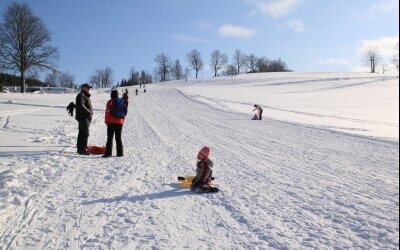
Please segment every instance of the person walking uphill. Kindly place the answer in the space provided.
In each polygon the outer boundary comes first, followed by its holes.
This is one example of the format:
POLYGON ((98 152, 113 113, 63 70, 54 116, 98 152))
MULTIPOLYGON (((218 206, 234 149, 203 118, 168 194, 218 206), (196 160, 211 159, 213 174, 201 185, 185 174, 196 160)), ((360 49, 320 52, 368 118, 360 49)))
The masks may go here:
POLYGON ((261 120, 262 120, 262 116, 263 110, 261 106, 256 104, 254 106, 255 109, 252 111, 258 110, 258 119, 261 120))
POLYGON ((92 120, 93 112, 92 106, 90 98, 90 89, 93 87, 86 83, 81 85, 81 92, 77 95, 76 100, 76 119, 79 124, 79 131, 77 141, 77 154, 87 155, 89 154, 87 151, 87 147, 89 135, 89 130, 90 124, 92 120))
POLYGON ((125 120, 125 116, 127 115, 127 110, 129 101, 128 100, 128 94, 124 92, 123 98, 119 98, 119 94, 117 90, 113 90, 111 93, 111 99, 107 102, 105 114, 105 122, 107 126, 107 135, 106 152, 103 157, 112 157, 113 142, 113 138, 115 133, 116 146, 117 150, 117 156, 120 157, 124 156, 123 150, 122 137, 121 139, 123 125, 125 120))

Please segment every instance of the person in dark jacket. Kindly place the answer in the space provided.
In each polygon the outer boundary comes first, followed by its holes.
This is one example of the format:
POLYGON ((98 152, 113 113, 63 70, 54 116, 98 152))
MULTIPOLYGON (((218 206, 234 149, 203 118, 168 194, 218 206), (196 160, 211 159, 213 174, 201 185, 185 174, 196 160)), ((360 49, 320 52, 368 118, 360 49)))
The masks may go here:
POLYGON ((76 106, 75 106, 74 102, 70 102, 66 109, 67 109, 70 116, 73 116, 73 113, 76 106))
POLYGON ((262 116, 263 110, 261 106, 257 104, 255 104, 254 107, 253 113, 256 109, 258 112, 258 120, 262 120, 262 116))
POLYGON ((86 83, 81 85, 81 92, 77 95, 76 100, 76 119, 79 124, 79 131, 77 141, 77 153, 79 154, 88 155, 87 148, 88 141, 89 135, 89 130, 90 124, 92 120, 93 112, 92 106, 90 98, 90 89, 93 87, 86 83))
POLYGON ((128 94, 126 93, 123 94, 123 98, 119 98, 118 90, 113 90, 111 93, 111 99, 107 102, 106 106, 105 115, 105 122, 107 126, 107 136, 106 151, 103 157, 112 157, 113 139, 115 133, 115 137, 117 152, 117 157, 121 157, 125 154, 123 153, 122 134, 122 130, 125 119, 125 115, 127 114, 127 110, 129 101, 128 98, 128 94), (112 107, 115 105, 120 105, 115 107, 120 107, 123 114, 119 114, 116 112, 116 108, 112 107))

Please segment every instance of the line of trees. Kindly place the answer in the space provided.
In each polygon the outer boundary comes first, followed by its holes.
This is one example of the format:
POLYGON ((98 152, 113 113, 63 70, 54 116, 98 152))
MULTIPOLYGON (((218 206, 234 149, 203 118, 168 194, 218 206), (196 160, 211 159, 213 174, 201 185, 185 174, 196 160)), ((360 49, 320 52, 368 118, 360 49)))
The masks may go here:
POLYGON ((49 86, 57 86, 67 88, 76 88, 77 86, 75 82, 75 76, 71 73, 67 71, 63 72, 64 71, 58 71, 54 69, 52 71, 45 76, 45 80, 44 82, 49 86))
MULTIPOLYGON (((219 76, 220 74, 225 75, 235 75, 243 73, 281 72, 291 71, 283 60, 279 59, 275 60, 271 60, 265 57, 258 57, 253 54, 247 55, 236 49, 232 58, 233 59, 231 64, 227 63, 229 62, 228 56, 217 49, 211 53, 209 66, 215 77, 219 76)), ((187 53, 186 58, 188 67, 184 70, 179 60, 173 61, 167 54, 163 52, 157 55, 154 60, 157 65, 154 71, 154 74, 157 81, 163 82, 173 80, 187 79, 190 74, 191 70, 194 70, 196 79, 197 79, 200 71, 204 69, 204 62, 200 53, 198 50, 195 49, 187 53)))
MULTIPOLYGON (((17 86, 20 84, 21 80, 19 76, 17 76, 5 73, 0 73, 0 86, 8 86, 6 85, 13 86, 17 86)), ((26 78, 26 84, 30 86, 35 86, 46 87, 48 86, 53 87, 56 85, 50 85, 37 79, 37 78, 28 74, 26 78)))
POLYGON ((154 80, 160 82, 165 82, 171 80, 176 80, 187 79, 188 75, 190 74, 190 70, 187 68, 183 69, 183 67, 180 61, 181 60, 172 60, 170 56, 163 52, 155 56, 154 60, 157 65, 157 66, 154 70, 154 80))
POLYGON ((133 66, 130 71, 129 78, 127 79, 122 79, 120 83, 117 86, 121 87, 137 85, 143 84, 147 84, 152 83, 152 75, 149 73, 143 70, 139 72, 138 70, 137 72, 133 66))

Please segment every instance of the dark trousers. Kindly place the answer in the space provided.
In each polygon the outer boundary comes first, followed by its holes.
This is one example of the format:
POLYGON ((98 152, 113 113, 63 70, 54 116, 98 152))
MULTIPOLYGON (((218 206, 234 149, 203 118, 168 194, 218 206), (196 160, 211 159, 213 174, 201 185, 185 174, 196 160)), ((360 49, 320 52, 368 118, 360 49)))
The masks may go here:
POLYGON ((113 139, 115 133, 115 138, 117 150, 117 156, 123 156, 123 148, 121 136, 122 132, 122 129, 123 125, 119 124, 108 124, 107 129, 107 136, 106 151, 105 155, 110 156, 112 155, 113 143, 113 139))
POLYGON ((78 120, 79 126, 79 130, 77 142, 77 151, 78 153, 86 151, 88 142, 89 132, 90 121, 87 119, 80 119, 82 120, 78 120))
POLYGON ((75 112, 73 110, 69 110, 70 117, 71 116, 73 116, 73 112, 75 112))
POLYGON ((262 115, 263 111, 262 109, 259 113, 259 120, 262 120, 262 115))

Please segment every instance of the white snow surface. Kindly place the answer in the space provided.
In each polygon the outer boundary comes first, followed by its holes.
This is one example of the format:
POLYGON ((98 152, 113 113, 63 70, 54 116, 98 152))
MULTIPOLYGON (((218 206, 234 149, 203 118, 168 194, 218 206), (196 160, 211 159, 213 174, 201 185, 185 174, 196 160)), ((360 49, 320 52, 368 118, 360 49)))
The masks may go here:
MULTIPOLYGON (((75 100, 75 94, 0 94, 0 249, 350 249, 399 249, 399 145, 398 140, 399 118, 399 82, 398 77, 355 73, 276 73, 154 84, 147 86, 147 92, 134 96, 135 87, 129 87, 130 106, 123 132, 125 156, 104 159, 99 156, 81 156, 76 154, 77 121, 67 115, 65 108, 69 102, 75 100), (197 152, 205 145, 211 146, 216 184, 221 191, 215 194, 195 194, 176 185, 177 175, 194 175, 197 152), (264 107, 264 120, 251 121, 254 102, 264 107)), ((94 90, 91 97, 95 113, 90 130, 89 145, 104 145, 106 141, 106 127, 104 123, 104 109, 110 91, 94 90)))

